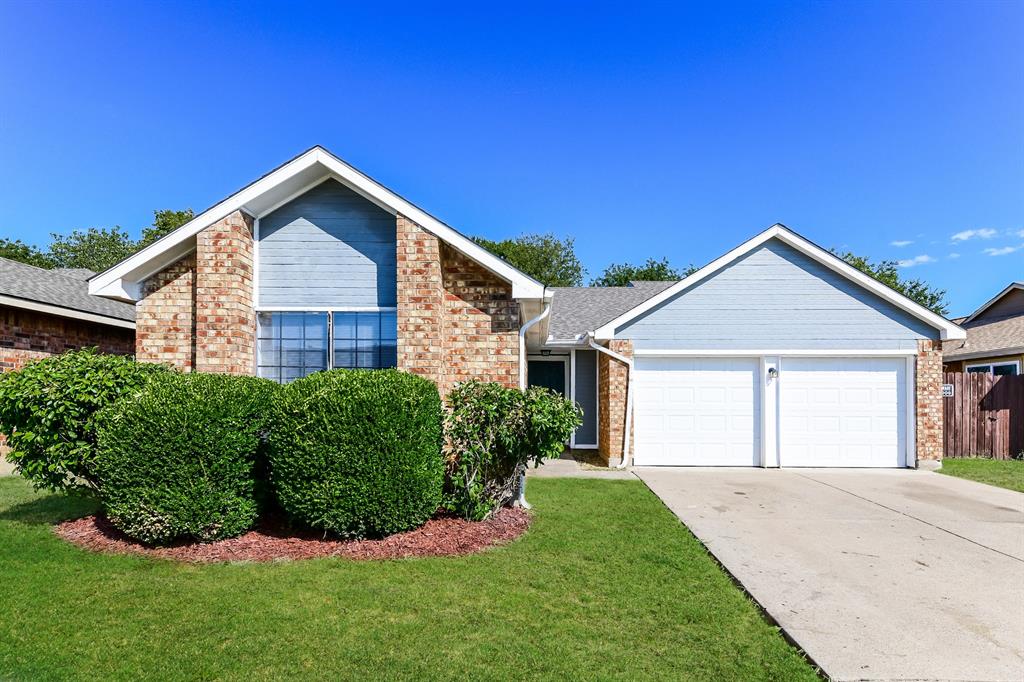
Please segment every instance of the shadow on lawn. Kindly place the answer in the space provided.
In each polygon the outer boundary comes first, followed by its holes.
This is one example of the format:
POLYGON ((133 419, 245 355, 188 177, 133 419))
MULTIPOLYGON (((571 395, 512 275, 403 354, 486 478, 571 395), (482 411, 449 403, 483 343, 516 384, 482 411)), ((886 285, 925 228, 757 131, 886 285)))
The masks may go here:
POLYGON ((50 494, 0 510, 0 521, 11 521, 29 525, 52 525, 62 521, 78 518, 94 513, 98 507, 95 501, 85 497, 69 495, 50 494))

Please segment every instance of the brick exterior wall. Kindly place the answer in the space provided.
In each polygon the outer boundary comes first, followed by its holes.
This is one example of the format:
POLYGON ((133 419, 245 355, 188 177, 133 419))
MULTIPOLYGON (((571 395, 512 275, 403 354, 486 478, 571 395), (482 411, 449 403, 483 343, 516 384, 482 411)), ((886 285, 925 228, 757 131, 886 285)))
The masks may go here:
POLYGON ((250 375, 255 373, 255 349, 256 323, 253 295, 253 219, 239 210, 198 233, 196 252, 195 325, 195 371, 250 375))
POLYGON ((143 298, 136 304, 136 357, 138 361, 168 364, 187 372, 195 368, 195 289, 196 261, 195 254, 190 254, 151 277, 144 283, 143 298))
MULTIPOLYGON (((598 353, 598 399, 599 403, 598 444, 598 453, 603 460, 611 466, 622 462, 622 448, 626 409, 626 395, 628 376, 628 366, 604 353, 598 353)), ((633 352, 631 340, 611 340, 607 345, 608 349, 627 357, 632 357, 633 352)))
POLYGON ((6 372, 19 369, 29 362, 72 350, 95 346, 103 353, 131 355, 135 344, 133 330, 8 307, 0 307, 0 371, 6 372))
POLYGON ((398 367, 436 381, 443 396, 458 382, 473 378, 484 381, 495 381, 513 387, 518 385, 519 356, 518 352, 519 304, 512 297, 511 285, 439 240, 412 221, 400 215, 397 220, 397 275, 398 367))
POLYGON ((397 318, 397 368, 420 375, 440 385, 444 374, 442 336, 443 295, 440 253, 440 242, 437 237, 423 230, 415 223, 399 214, 396 224, 397 318))
POLYGON ((239 210, 197 234, 196 251, 149 278, 144 285, 144 295, 136 307, 136 356, 140 361, 166 363, 185 371, 217 372, 250 375, 255 373, 255 311, 253 303, 253 251, 252 218, 239 210))
POLYGON ((922 340, 918 342, 918 352, 916 360, 915 408, 916 420, 916 448, 918 464, 923 461, 940 462, 943 456, 944 447, 943 432, 943 400, 941 396, 942 374, 942 341, 922 340))

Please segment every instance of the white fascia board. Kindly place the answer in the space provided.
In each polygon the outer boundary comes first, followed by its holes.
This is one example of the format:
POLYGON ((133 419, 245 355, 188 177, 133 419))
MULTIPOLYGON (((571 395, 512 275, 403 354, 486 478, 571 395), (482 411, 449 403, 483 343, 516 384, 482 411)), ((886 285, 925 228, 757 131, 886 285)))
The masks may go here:
POLYGON ((967 323, 972 321, 978 316, 1010 292, 1016 289, 1024 290, 1024 283, 1020 282, 1013 282, 995 296, 989 300, 976 310, 969 316, 963 320, 963 323, 967 323))
POLYGON ((776 238, 843 276, 851 280, 905 311, 939 330, 941 340, 951 340, 967 338, 965 330, 860 271, 833 254, 812 243, 780 224, 776 224, 665 290, 603 325, 594 331, 595 339, 605 341, 614 338, 615 329, 645 313, 709 277, 734 260, 752 251, 771 239, 776 238))
POLYGON ((0 294, 0 305, 58 316, 67 318, 80 320, 122 328, 135 330, 136 326, 135 322, 107 316, 34 301, 30 301, 0 294))
MULTIPOLYGON (((138 300, 139 292, 138 283, 189 252, 194 246, 192 241, 198 232, 237 210, 246 210, 247 205, 277 186, 318 164, 326 171, 317 177, 310 187, 320 183, 329 175, 388 211, 403 215, 494 273, 512 284, 514 299, 541 299, 547 297, 544 286, 451 228, 320 147, 314 147, 209 209, 168 235, 106 271, 89 279, 89 292, 94 295, 123 299, 138 300), (178 257, 167 262, 167 252, 174 253, 178 257)), ((254 217, 267 213, 267 208, 262 208, 254 217)))
POLYGON ((943 356, 943 362, 948 363, 975 360, 987 358, 998 358, 1024 354, 1024 346, 1017 346, 1005 348, 993 349, 964 353, 948 354, 943 356))

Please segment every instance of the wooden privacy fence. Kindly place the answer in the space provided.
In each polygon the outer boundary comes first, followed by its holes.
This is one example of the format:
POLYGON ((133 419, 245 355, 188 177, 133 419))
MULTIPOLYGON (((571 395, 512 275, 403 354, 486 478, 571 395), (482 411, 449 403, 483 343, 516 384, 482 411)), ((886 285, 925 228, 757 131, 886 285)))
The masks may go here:
POLYGON ((951 458, 980 456, 1001 459, 1021 457, 1024 452, 1024 376, 996 376, 986 373, 944 373, 942 382, 953 386, 953 396, 944 398, 944 457, 951 458))

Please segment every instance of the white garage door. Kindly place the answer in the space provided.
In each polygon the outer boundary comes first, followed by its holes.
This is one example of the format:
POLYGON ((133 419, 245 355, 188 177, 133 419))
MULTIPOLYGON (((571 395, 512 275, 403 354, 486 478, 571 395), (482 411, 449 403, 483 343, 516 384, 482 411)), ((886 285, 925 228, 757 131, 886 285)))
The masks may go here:
POLYGON ((782 359, 779 387, 779 466, 814 467, 904 467, 906 434, 906 364, 903 358, 786 358, 782 359))
POLYGON ((759 360, 755 358, 700 358, 640 357, 635 360, 635 397, 634 464, 641 465, 751 466, 760 464, 760 407, 757 386, 760 370, 759 360))

